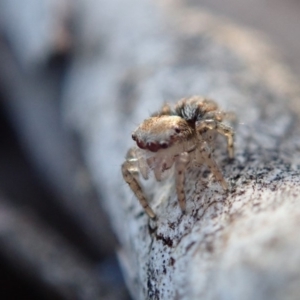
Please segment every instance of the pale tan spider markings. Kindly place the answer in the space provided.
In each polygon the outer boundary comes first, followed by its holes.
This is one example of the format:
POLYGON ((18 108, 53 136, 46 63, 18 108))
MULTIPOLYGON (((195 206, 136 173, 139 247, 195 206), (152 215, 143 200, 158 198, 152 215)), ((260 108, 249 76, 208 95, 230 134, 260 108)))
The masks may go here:
POLYGON ((122 173, 125 180, 138 199, 145 211, 152 219, 156 216, 149 205, 139 182, 139 173, 144 179, 148 179, 149 172, 153 171, 156 181, 162 181, 164 172, 175 166, 175 177, 176 189, 179 205, 182 211, 185 212, 186 206, 186 198, 184 189, 185 177, 185 171, 190 164, 200 166, 204 163, 208 166, 215 178, 220 183, 224 190, 228 190, 228 186, 212 154, 212 149, 217 132, 227 138, 227 149, 229 157, 233 159, 234 153, 234 133, 232 128, 222 122, 229 114, 218 110, 217 104, 212 100, 197 96, 183 99, 178 102, 173 109, 168 103, 162 107, 161 111, 157 112, 140 124, 137 129, 133 132, 132 137, 135 141, 138 147, 131 148, 128 153, 125 161, 122 166, 122 173))

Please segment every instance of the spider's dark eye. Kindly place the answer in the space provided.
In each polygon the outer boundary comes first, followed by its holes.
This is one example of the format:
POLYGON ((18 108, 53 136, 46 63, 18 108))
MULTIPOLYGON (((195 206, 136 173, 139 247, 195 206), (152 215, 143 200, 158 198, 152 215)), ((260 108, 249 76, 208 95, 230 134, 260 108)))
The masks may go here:
POLYGON ((149 142, 148 144, 147 142, 147 147, 150 151, 155 152, 157 152, 160 148, 158 144, 153 142, 149 142))
POLYGON ((180 128, 176 127, 175 130, 176 133, 180 133, 181 132, 180 128))
POLYGON ((135 142, 136 141, 136 137, 137 138, 135 134, 133 132, 132 137, 132 138, 135 142))
POLYGON ((141 141, 137 140, 136 142, 138 147, 142 149, 146 149, 146 145, 141 141))
POLYGON ((160 142, 160 147, 164 149, 168 148, 168 143, 164 142, 162 142, 161 144, 160 142))

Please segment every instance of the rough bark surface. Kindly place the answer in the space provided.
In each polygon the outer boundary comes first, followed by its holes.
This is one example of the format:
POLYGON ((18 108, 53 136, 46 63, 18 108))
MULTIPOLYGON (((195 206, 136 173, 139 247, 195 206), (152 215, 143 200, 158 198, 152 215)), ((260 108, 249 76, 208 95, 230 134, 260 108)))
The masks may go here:
POLYGON ((86 42, 81 52, 76 54, 76 59, 69 74, 64 102, 65 120, 70 129, 77 131, 82 139, 84 152, 96 185, 103 196, 103 204, 108 212, 114 229, 120 242, 119 255, 132 296, 136 299, 227 299, 298 299, 300 292, 300 251, 300 238, 298 231, 300 217, 299 192, 299 149, 300 145, 298 91, 293 79, 256 35, 196 9, 191 10, 179 3, 163 1, 159 4, 151 1, 127 0, 116 0, 108 2, 103 0, 103 15, 93 19, 93 14, 88 11, 90 1, 82 2, 82 11, 90 15, 90 22, 80 28, 86 42), (235 161, 229 162, 226 156, 226 145, 221 141, 215 155, 231 188, 230 192, 225 193, 211 175, 205 176, 196 169, 191 169, 186 179, 187 212, 184 216, 179 207, 172 177, 163 183, 149 181, 148 197, 158 217, 156 221, 150 220, 121 177, 120 166, 129 147, 133 144, 130 133, 149 113, 157 110, 166 101, 174 101, 194 94, 206 95, 216 100, 222 108, 233 111, 237 116, 235 149, 235 161), (101 39, 93 36, 93 26, 102 26, 103 32, 101 39), (125 18, 119 18, 116 10, 123 12, 125 18))

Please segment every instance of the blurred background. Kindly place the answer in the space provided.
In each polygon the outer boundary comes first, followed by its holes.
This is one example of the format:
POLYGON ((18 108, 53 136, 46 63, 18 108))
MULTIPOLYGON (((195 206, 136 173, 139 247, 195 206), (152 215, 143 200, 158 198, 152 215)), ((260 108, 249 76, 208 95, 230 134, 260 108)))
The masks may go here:
MULTIPOLYGON (((105 38, 109 37, 110 28, 101 28, 101 16, 105 15, 109 1, 77 0, 0 0, 0 134, 1 138, 0 157, 0 299, 130 299, 124 283, 115 253, 118 245, 105 214, 100 205, 101 195, 95 191, 85 164, 79 138, 67 128, 61 117, 63 108, 62 103, 70 70, 75 62, 83 53, 101 57, 101 50, 97 48, 105 38), (86 26, 91 29, 88 35, 84 34, 86 26)), ((187 0, 184 5, 205 9, 216 15, 225 16, 239 25, 263 32, 296 76, 300 76, 300 0, 187 0)), ((93 74, 87 74, 86 80, 93 80, 93 74)))

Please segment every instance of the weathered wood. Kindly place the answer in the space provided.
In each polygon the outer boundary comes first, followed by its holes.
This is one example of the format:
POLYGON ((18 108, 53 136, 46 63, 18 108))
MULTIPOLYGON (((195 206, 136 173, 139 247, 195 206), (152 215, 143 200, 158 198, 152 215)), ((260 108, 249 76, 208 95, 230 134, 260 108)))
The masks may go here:
MULTIPOLYGON (((89 25, 81 28, 87 35, 85 49, 77 55, 70 73, 65 96, 65 117, 69 127, 79 133, 82 139, 86 157, 93 179, 103 196, 103 203, 110 216, 112 224, 120 242, 119 256, 122 263, 127 283, 135 299, 225 299, 296 299, 300 291, 299 253, 298 246, 300 239, 298 232, 300 208, 299 201, 299 98, 299 89, 293 82, 293 78, 278 62, 268 47, 254 34, 212 16, 198 9, 190 10, 178 2, 163 1, 159 4, 149 1, 127 0, 101 1, 103 14, 95 22, 110 30, 98 39, 89 39, 88 33, 94 25, 92 16, 89 25), (145 184, 151 204, 159 218, 155 221, 150 220, 122 178, 120 168, 127 150, 132 144, 130 132, 150 113, 160 108, 164 101, 174 101, 193 94, 205 95, 215 99, 222 108, 236 112, 237 117, 235 146, 236 150, 235 160, 231 163, 226 157, 226 145, 221 141, 215 155, 231 188, 231 192, 225 193, 211 175, 205 176, 196 169, 191 169, 186 180, 187 212, 184 216, 179 207, 172 177, 161 184, 151 180, 145 184), (116 8, 124 14, 121 19, 116 12, 116 8), (101 45, 102 56, 97 55, 101 45)), ((82 10, 88 14, 88 5, 83 4, 82 10)))

